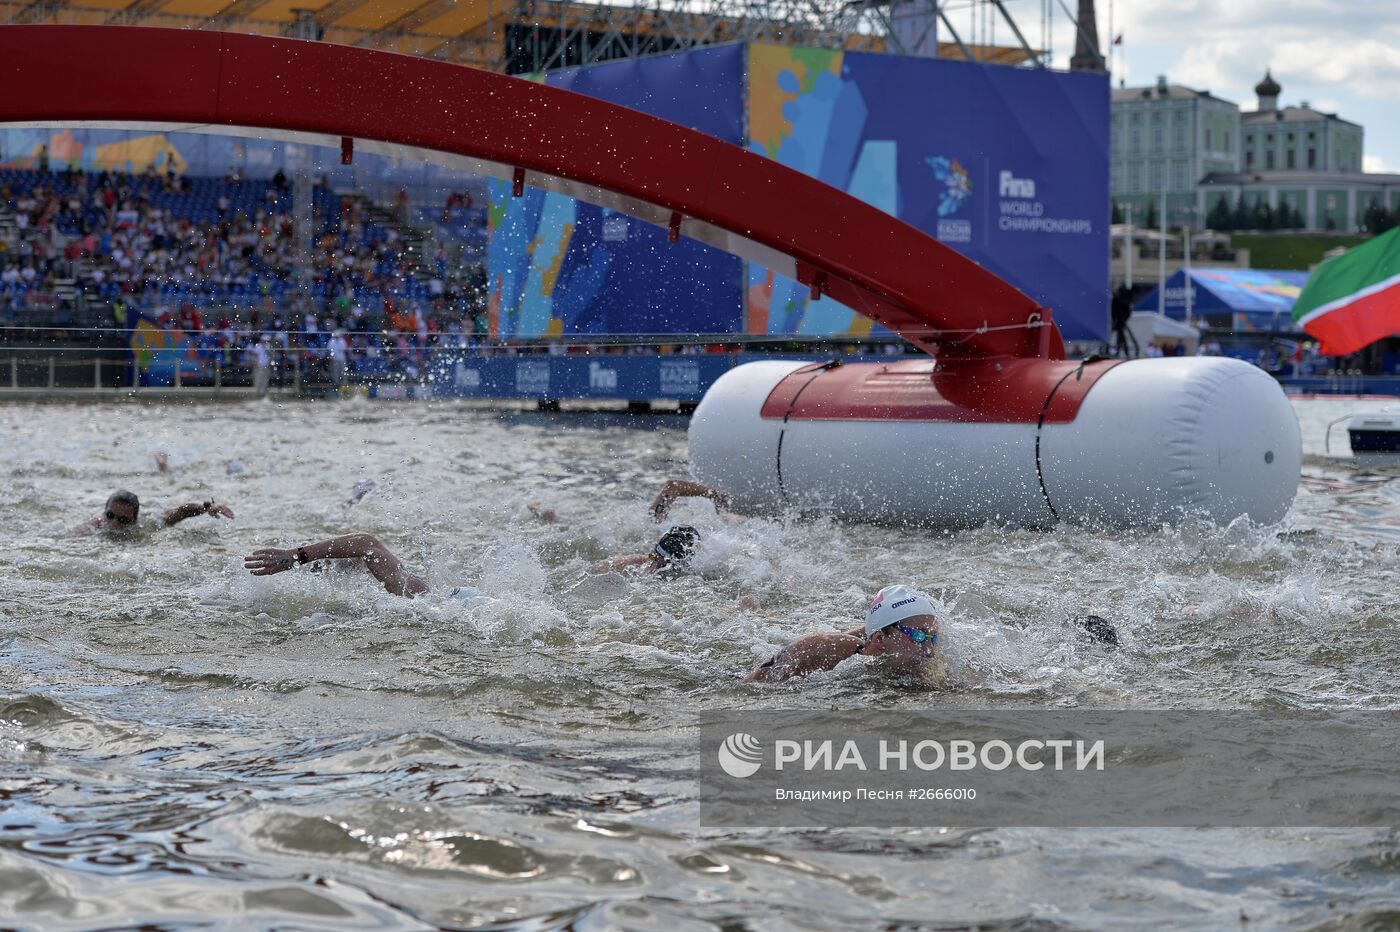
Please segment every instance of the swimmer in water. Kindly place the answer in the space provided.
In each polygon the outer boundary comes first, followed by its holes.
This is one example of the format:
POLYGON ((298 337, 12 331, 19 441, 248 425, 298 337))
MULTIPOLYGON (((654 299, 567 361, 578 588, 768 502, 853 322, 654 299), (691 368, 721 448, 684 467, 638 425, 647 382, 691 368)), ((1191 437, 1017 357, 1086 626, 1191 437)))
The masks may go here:
MULTIPOLYGON (((649 513, 654 521, 661 522, 665 520, 672 505, 679 499, 695 497, 707 498, 715 504, 717 514, 728 523, 740 523, 747 518, 733 512, 728 494, 691 480, 674 478, 667 481, 654 497, 649 506, 649 513)), ((544 523, 554 523, 560 520, 556 509, 539 500, 527 502, 526 508, 533 517, 544 523)))
POLYGON ((681 479, 669 479, 651 502, 649 509, 653 520, 659 522, 665 519, 672 505, 681 498, 700 497, 707 498, 714 503, 717 514, 727 521, 733 523, 742 522, 746 518, 733 512, 729 495, 721 491, 691 480, 681 479))
MULTIPOLYGON (((880 667, 889 672, 941 679, 946 670, 940 644, 941 630, 928 596, 907 586, 897 585, 882 589, 868 607, 865 626, 843 633, 817 634, 802 637, 751 672, 745 679, 746 683, 780 682, 789 678, 832 669, 856 654, 878 658, 880 667)), ((1119 643, 1116 629, 1106 618, 1093 614, 1073 617, 1070 621, 1089 641, 1107 648, 1116 648, 1119 643)))
MULTIPOLYGON (((119 490, 111 495, 107 501, 104 511, 75 528, 75 532, 88 532, 100 531, 110 534, 128 534, 141 530, 140 519, 140 505, 138 497, 129 491, 119 490)), ((192 517, 200 515, 208 515, 217 519, 223 517, 234 519, 234 512, 226 505, 218 504, 211 500, 177 506, 166 511, 161 520, 164 526, 172 526, 192 517)))
POLYGON ((351 493, 351 497, 344 502, 344 507, 349 508, 360 502, 363 498, 378 487, 377 483, 371 479, 363 479, 358 481, 352 486, 351 493))
POLYGON ((645 574, 651 574, 665 570, 684 571, 698 548, 701 536, 694 527, 682 525, 671 528, 661 537, 651 552, 617 556, 594 565, 594 571, 599 573, 616 572, 633 569, 645 574))
POLYGON ((411 598, 429 592, 429 586, 424 580, 408 571, 400 560, 377 538, 367 533, 353 533, 291 549, 262 548, 243 558, 245 568, 254 576, 268 576, 288 571, 297 566, 324 560, 357 560, 392 594, 411 598))
POLYGON ((877 658, 880 667, 888 672, 919 675, 932 672, 941 660, 939 623, 929 597, 907 586, 896 585, 881 589, 867 609, 865 626, 842 633, 811 634, 800 638, 758 667, 745 678, 745 683, 772 683, 831 669, 857 655, 877 658))

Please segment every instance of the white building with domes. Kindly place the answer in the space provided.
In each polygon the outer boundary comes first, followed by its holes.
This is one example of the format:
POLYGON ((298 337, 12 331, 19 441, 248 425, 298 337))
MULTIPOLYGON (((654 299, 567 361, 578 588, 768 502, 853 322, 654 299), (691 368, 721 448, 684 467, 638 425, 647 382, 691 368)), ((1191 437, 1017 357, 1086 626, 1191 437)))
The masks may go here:
POLYGON ((1256 88, 1257 107, 1242 113, 1236 104, 1159 79, 1156 88, 1119 88, 1112 93, 1111 193, 1120 210, 1131 203, 1134 222, 1143 222, 1149 201, 1160 205, 1164 188, 1167 195, 1167 221, 1172 227, 1187 223, 1199 230, 1209 225, 1207 218, 1219 214, 1220 204, 1233 211, 1241 200, 1250 213, 1262 201, 1274 216, 1290 216, 1290 227, 1302 221, 1302 229, 1352 231, 1359 229, 1372 202, 1388 211, 1400 210, 1400 175, 1363 173, 1364 130, 1361 126, 1310 106, 1307 102, 1279 107, 1283 88, 1268 69, 1256 88), (1173 127, 1188 114, 1190 131, 1174 131, 1175 146, 1145 147, 1144 137, 1158 143, 1163 135, 1156 127, 1173 127), (1229 152, 1221 152, 1221 131, 1238 146, 1229 152), (1181 147, 1183 137, 1196 143, 1190 152, 1181 147), (1181 178, 1183 170, 1192 171, 1190 180, 1181 178))
POLYGON ((1241 113, 1243 147, 1240 170, 1244 172, 1286 170, 1361 172, 1364 132, 1361 126, 1313 108, 1305 101, 1297 106, 1278 107, 1278 99, 1282 89, 1267 70, 1265 77, 1255 88, 1258 104, 1256 111, 1241 113))

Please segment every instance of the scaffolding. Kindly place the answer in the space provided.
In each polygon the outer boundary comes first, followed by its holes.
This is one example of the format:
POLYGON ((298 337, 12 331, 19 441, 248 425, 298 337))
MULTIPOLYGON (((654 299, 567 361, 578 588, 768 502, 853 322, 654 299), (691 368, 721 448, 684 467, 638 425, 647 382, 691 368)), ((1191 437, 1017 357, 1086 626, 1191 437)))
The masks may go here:
POLYGON ((757 42, 944 58, 1036 68, 1050 67, 1057 19, 1063 36, 1093 32, 1080 29, 1064 0, 634 0, 630 2, 588 3, 555 0, 326 0, 289 8, 276 0, 89 0, 85 3, 0 0, 0 23, 120 24, 219 30, 310 39, 418 55, 508 73, 534 73, 732 42, 757 42))

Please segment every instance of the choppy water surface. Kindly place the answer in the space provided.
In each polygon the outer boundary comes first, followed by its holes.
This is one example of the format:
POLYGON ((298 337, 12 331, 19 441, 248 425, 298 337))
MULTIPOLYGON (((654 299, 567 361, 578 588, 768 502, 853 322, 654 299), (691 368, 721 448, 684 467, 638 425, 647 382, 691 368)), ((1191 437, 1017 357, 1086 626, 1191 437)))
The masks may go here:
POLYGON ((0 408, 0 508, 9 540, 0 558, 0 926, 87 928, 150 924, 317 928, 473 926, 683 928, 744 924, 774 928, 913 923, 992 929, 1119 927, 1380 928, 1400 921, 1400 838, 1395 831, 977 830, 700 830, 691 780, 695 712, 720 709, 884 706, 1308 708, 1400 707, 1395 570, 1400 543, 1400 483, 1322 459, 1325 424, 1376 402, 1297 401, 1307 455, 1299 499, 1283 527, 1192 527, 1146 532, 976 530, 953 535, 792 520, 723 524, 705 502, 676 510, 708 535, 700 577, 635 580, 585 575, 591 560, 650 548, 658 533, 644 506, 664 478, 685 472, 684 421, 504 413, 447 404, 8 405, 0 408), (892 581, 919 584, 944 602, 955 675, 951 688, 935 691, 882 681, 858 665, 787 686, 741 686, 744 671, 798 634, 856 624, 867 596, 892 581), (240 556, 261 545, 289 546, 356 529, 374 532, 440 590, 468 581, 495 598, 479 604, 393 598, 358 571, 294 572, 259 580, 242 571, 240 556), (127 542, 68 533, 120 486, 140 494, 145 512, 212 496, 237 510, 234 523, 201 518, 127 542), (1124 648, 1109 654, 1065 637, 1065 617, 1089 609, 1117 619, 1124 648), (353 508, 344 504, 355 481, 370 478, 379 486, 353 508), (561 517, 542 524, 525 507, 539 498, 561 517), (169 450, 172 472, 157 475, 152 455, 169 450), (762 611, 740 610, 740 595, 758 596, 762 611))

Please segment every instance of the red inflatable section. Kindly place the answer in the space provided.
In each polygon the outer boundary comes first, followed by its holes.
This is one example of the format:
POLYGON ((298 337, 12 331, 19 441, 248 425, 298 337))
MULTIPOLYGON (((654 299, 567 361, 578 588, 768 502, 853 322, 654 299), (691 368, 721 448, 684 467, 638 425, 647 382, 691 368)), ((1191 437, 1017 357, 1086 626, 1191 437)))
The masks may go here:
POLYGON ((998 277, 911 226, 815 179, 710 136, 615 105, 537 83, 427 59, 318 42, 191 30, 44 25, 0 27, 0 74, 11 91, 0 102, 0 123, 71 123, 160 124, 191 131, 238 127, 264 131, 261 135, 339 145, 342 139, 368 140, 476 159, 498 176, 518 178, 611 206, 647 206, 646 218, 699 239, 768 265, 882 324, 939 356, 1064 358, 1058 331, 1032 299, 998 277))
POLYGON ((979 360, 949 363, 930 359, 910 359, 887 363, 863 363, 848 365, 815 364, 793 371, 772 390, 760 411, 763 418, 791 420, 891 420, 984 423, 1061 423, 1073 421, 1085 396, 1098 378, 1120 361, 1071 362, 1036 359, 979 360))

